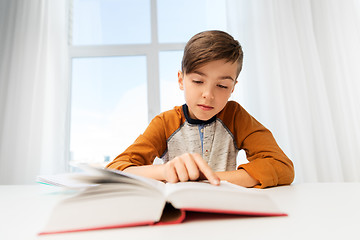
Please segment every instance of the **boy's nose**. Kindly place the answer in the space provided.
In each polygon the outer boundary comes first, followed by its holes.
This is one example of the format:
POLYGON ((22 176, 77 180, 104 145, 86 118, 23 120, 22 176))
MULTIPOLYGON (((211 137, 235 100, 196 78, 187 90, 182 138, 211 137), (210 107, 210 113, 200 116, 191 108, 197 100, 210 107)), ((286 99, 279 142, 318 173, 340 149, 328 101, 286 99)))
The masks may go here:
POLYGON ((203 92, 202 97, 208 99, 213 99, 214 97, 213 89, 209 87, 210 88, 205 88, 203 92))

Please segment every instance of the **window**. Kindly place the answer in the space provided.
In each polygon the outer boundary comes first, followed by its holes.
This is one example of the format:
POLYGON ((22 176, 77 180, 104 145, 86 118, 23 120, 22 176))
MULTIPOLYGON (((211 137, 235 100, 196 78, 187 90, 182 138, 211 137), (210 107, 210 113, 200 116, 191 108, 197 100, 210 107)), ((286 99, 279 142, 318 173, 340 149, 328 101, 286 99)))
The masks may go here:
POLYGON ((95 162, 101 160, 107 161, 115 156, 119 151, 123 151, 125 146, 132 143, 131 139, 135 139, 139 129, 144 129, 147 124, 147 105, 146 60, 145 56, 123 56, 119 57, 73 58, 72 63, 73 69, 72 76, 73 82, 72 86, 71 139, 71 148, 77 151, 73 151, 73 157, 76 161, 89 162, 95 162))
POLYGON ((151 42, 150 1, 148 0, 73 0, 73 32, 72 45, 107 45, 130 44, 148 44, 151 42))
POLYGON ((71 87, 71 114, 69 119, 70 131, 70 160, 74 162, 103 163, 111 160, 124 150, 144 131, 149 121, 159 113, 184 103, 183 96, 177 85, 177 73, 181 65, 182 52, 187 40, 197 32, 212 29, 226 30, 225 1, 206 0, 72 0, 70 23, 71 31, 70 41, 71 87))

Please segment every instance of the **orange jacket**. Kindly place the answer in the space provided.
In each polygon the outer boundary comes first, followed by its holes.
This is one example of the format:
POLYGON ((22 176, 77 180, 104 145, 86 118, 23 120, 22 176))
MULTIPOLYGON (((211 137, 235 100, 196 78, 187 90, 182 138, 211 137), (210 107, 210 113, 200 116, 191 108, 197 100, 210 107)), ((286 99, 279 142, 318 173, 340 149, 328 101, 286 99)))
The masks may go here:
POLYGON ((151 122, 143 134, 138 137, 133 144, 106 166, 115 169, 122 170, 130 166, 135 166, 148 165, 153 163, 155 157, 160 157, 166 162, 184 153, 200 153, 214 171, 229 171, 242 168, 246 170, 251 176, 259 181, 261 188, 280 185, 289 184, 293 181, 294 175, 293 163, 291 161, 278 146, 271 132, 262 125, 241 107, 237 102, 229 101, 222 111, 206 122, 198 120, 191 119, 188 115, 187 105, 179 106, 169 111, 164 112, 155 117, 151 122), (236 156, 241 149, 245 150, 249 163, 236 166, 236 156))

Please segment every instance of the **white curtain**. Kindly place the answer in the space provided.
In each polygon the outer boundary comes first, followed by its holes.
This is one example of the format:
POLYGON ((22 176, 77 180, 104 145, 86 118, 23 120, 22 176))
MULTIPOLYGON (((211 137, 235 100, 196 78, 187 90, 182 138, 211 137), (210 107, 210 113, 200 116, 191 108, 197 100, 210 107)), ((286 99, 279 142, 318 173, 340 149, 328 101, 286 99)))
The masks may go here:
POLYGON ((0 0, 0 184, 28 184, 35 183, 36 175, 47 173, 60 172, 65 170, 66 148, 66 124, 68 84, 67 29, 67 1, 36 0, 32 1, 24 0, 0 0))
POLYGON ((240 83, 237 87, 234 98, 242 103, 246 109, 272 131, 279 144, 295 164, 296 182, 325 182, 360 181, 360 15, 360 0, 228 0, 228 30, 241 42, 244 52, 244 67, 239 79, 240 83))

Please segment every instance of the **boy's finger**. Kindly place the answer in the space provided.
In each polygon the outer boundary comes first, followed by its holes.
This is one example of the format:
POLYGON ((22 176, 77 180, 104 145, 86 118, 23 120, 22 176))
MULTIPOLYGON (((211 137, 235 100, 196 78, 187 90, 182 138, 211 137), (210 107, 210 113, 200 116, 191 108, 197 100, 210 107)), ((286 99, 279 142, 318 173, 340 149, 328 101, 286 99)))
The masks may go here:
POLYGON ((214 185, 218 185, 220 184, 220 180, 218 176, 213 172, 211 168, 203 158, 198 154, 194 154, 192 155, 200 171, 204 174, 205 178, 209 180, 210 183, 214 185))
POLYGON ((180 182, 184 182, 189 180, 188 170, 187 169, 184 163, 185 162, 180 159, 177 162, 176 160, 174 164, 176 172, 176 173, 180 182))
POLYGON ((176 171, 175 166, 171 164, 167 164, 165 167, 165 179, 167 182, 174 183, 178 182, 178 177, 176 171))
POLYGON ((198 166, 196 162, 193 157, 192 157, 191 154, 187 155, 186 155, 184 159, 184 163, 187 170, 188 176, 190 181, 191 180, 198 180, 200 176, 200 171, 198 166))

